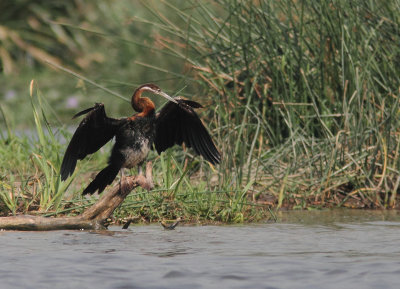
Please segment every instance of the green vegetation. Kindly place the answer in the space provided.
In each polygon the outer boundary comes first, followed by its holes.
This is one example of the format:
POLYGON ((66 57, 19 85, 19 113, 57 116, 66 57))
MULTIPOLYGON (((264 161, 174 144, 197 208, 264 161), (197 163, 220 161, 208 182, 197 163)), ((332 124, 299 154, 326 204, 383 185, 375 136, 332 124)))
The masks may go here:
MULTIPOLYGON (((73 96, 78 98, 78 106, 83 108, 95 102, 105 102, 109 115, 127 115, 131 113, 126 104, 102 88, 106 88, 128 98, 136 84, 154 82, 174 94, 183 95, 203 103, 205 107, 201 114, 223 155, 222 164, 214 168, 192 155, 191 150, 174 149, 159 156, 151 154, 154 167, 155 191, 134 191, 115 215, 120 218, 138 216, 150 221, 181 216, 191 220, 237 222, 256 220, 269 215, 269 208, 283 208, 308 209, 330 207, 379 208, 399 208, 400 164, 399 160, 400 140, 399 100, 400 94, 400 0, 380 1, 289 1, 184 1, 143 1, 141 5, 102 0, 88 6, 71 4, 62 19, 56 17, 46 22, 66 30, 71 39, 86 39, 87 46, 76 48, 84 59, 100 59, 83 67, 59 55, 61 66, 67 68, 50 74, 41 66, 31 68, 41 73, 36 77, 41 89, 33 89, 32 104, 22 107, 20 102, 29 102, 26 83, 22 91, 19 81, 5 74, 0 82, 4 94, 12 85, 18 97, 1 103, 3 122, 1 133, 0 190, 0 209, 4 214, 37 210, 43 213, 78 213, 93 202, 79 197, 79 192, 89 182, 88 176, 106 162, 108 149, 79 164, 78 173, 65 184, 59 182, 58 171, 64 148, 64 137, 69 138, 71 133, 66 127, 74 124, 68 118, 80 108, 65 109, 66 99, 73 96), (32 111, 37 132, 33 138, 15 132, 14 126, 20 127, 31 119, 32 111), (13 117, 13 108, 25 111, 20 119, 13 117), (97 87, 85 82, 85 78, 96 81, 97 87), (69 69, 78 71, 79 75, 68 74, 69 69)), ((44 11, 54 9, 38 5, 44 11)), ((8 48, 0 41, 0 50, 8 48)), ((26 77, 30 69, 20 72, 26 77)), ((4 58, 0 58, 5 72, 4 58)))

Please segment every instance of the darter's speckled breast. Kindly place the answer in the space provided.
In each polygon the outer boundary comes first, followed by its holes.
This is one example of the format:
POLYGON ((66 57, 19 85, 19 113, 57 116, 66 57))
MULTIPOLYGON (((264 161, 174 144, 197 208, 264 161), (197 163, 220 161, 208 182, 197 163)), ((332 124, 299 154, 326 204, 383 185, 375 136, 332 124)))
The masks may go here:
MULTIPOLYGON (((122 168, 131 168, 142 164, 147 157, 155 138, 155 114, 153 113, 144 117, 138 117, 133 120, 127 118, 127 123, 121 127, 116 135, 116 144, 113 149, 112 154, 118 156, 115 159, 119 160, 122 164, 122 168)), ((110 159, 114 159, 112 155, 110 159)))

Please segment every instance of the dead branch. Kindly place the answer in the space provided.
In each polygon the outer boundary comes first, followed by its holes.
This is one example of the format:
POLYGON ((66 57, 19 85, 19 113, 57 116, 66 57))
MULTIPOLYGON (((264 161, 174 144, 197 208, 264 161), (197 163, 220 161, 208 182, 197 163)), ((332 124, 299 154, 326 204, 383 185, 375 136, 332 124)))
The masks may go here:
POLYGON ((121 183, 117 183, 113 188, 103 194, 96 203, 87 209, 82 215, 75 217, 60 217, 54 218, 38 216, 26 215, 3 217, 0 218, 0 229, 7 230, 22 230, 37 231, 60 230, 77 230, 81 229, 88 230, 92 230, 107 229, 107 219, 111 217, 114 211, 125 199, 132 190, 137 187, 140 186, 148 190, 153 189, 152 174, 152 167, 151 162, 148 162, 146 168, 146 176, 141 175, 126 177, 122 179, 121 183))

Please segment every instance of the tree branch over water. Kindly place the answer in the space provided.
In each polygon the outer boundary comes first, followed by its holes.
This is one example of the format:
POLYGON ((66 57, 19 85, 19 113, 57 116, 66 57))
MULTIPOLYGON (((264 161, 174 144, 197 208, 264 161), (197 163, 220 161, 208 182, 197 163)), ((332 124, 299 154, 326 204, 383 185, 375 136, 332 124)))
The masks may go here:
POLYGON ((79 216, 73 217, 64 217, 54 218, 38 216, 27 215, 4 217, 0 218, 0 229, 9 230, 39 231, 58 230, 77 230, 81 229, 88 230, 93 230, 106 229, 108 225, 107 219, 111 217, 114 211, 125 199, 133 189, 139 186, 148 190, 153 187, 152 174, 152 166, 151 162, 148 162, 146 168, 146 175, 131 176, 123 178, 121 182, 117 184, 108 191, 103 194, 96 203, 87 209, 84 213, 79 216))

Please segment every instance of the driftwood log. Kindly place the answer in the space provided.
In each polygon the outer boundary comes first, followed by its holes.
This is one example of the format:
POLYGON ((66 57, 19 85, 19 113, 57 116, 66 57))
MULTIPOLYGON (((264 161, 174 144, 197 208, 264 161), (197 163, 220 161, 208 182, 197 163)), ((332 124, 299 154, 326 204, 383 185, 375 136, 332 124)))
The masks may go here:
POLYGON ((81 229, 88 230, 92 230, 107 229, 107 221, 112 215, 114 211, 125 199, 134 188, 140 186, 148 190, 153 189, 152 174, 152 169, 151 162, 148 162, 146 168, 146 176, 140 175, 136 176, 124 177, 121 182, 116 184, 113 188, 103 194, 96 203, 84 211, 84 213, 79 216, 73 217, 59 217, 55 218, 38 216, 24 215, 19 216, 3 217, 0 218, 0 229, 7 230, 41 231, 56 230, 77 230, 81 229))

